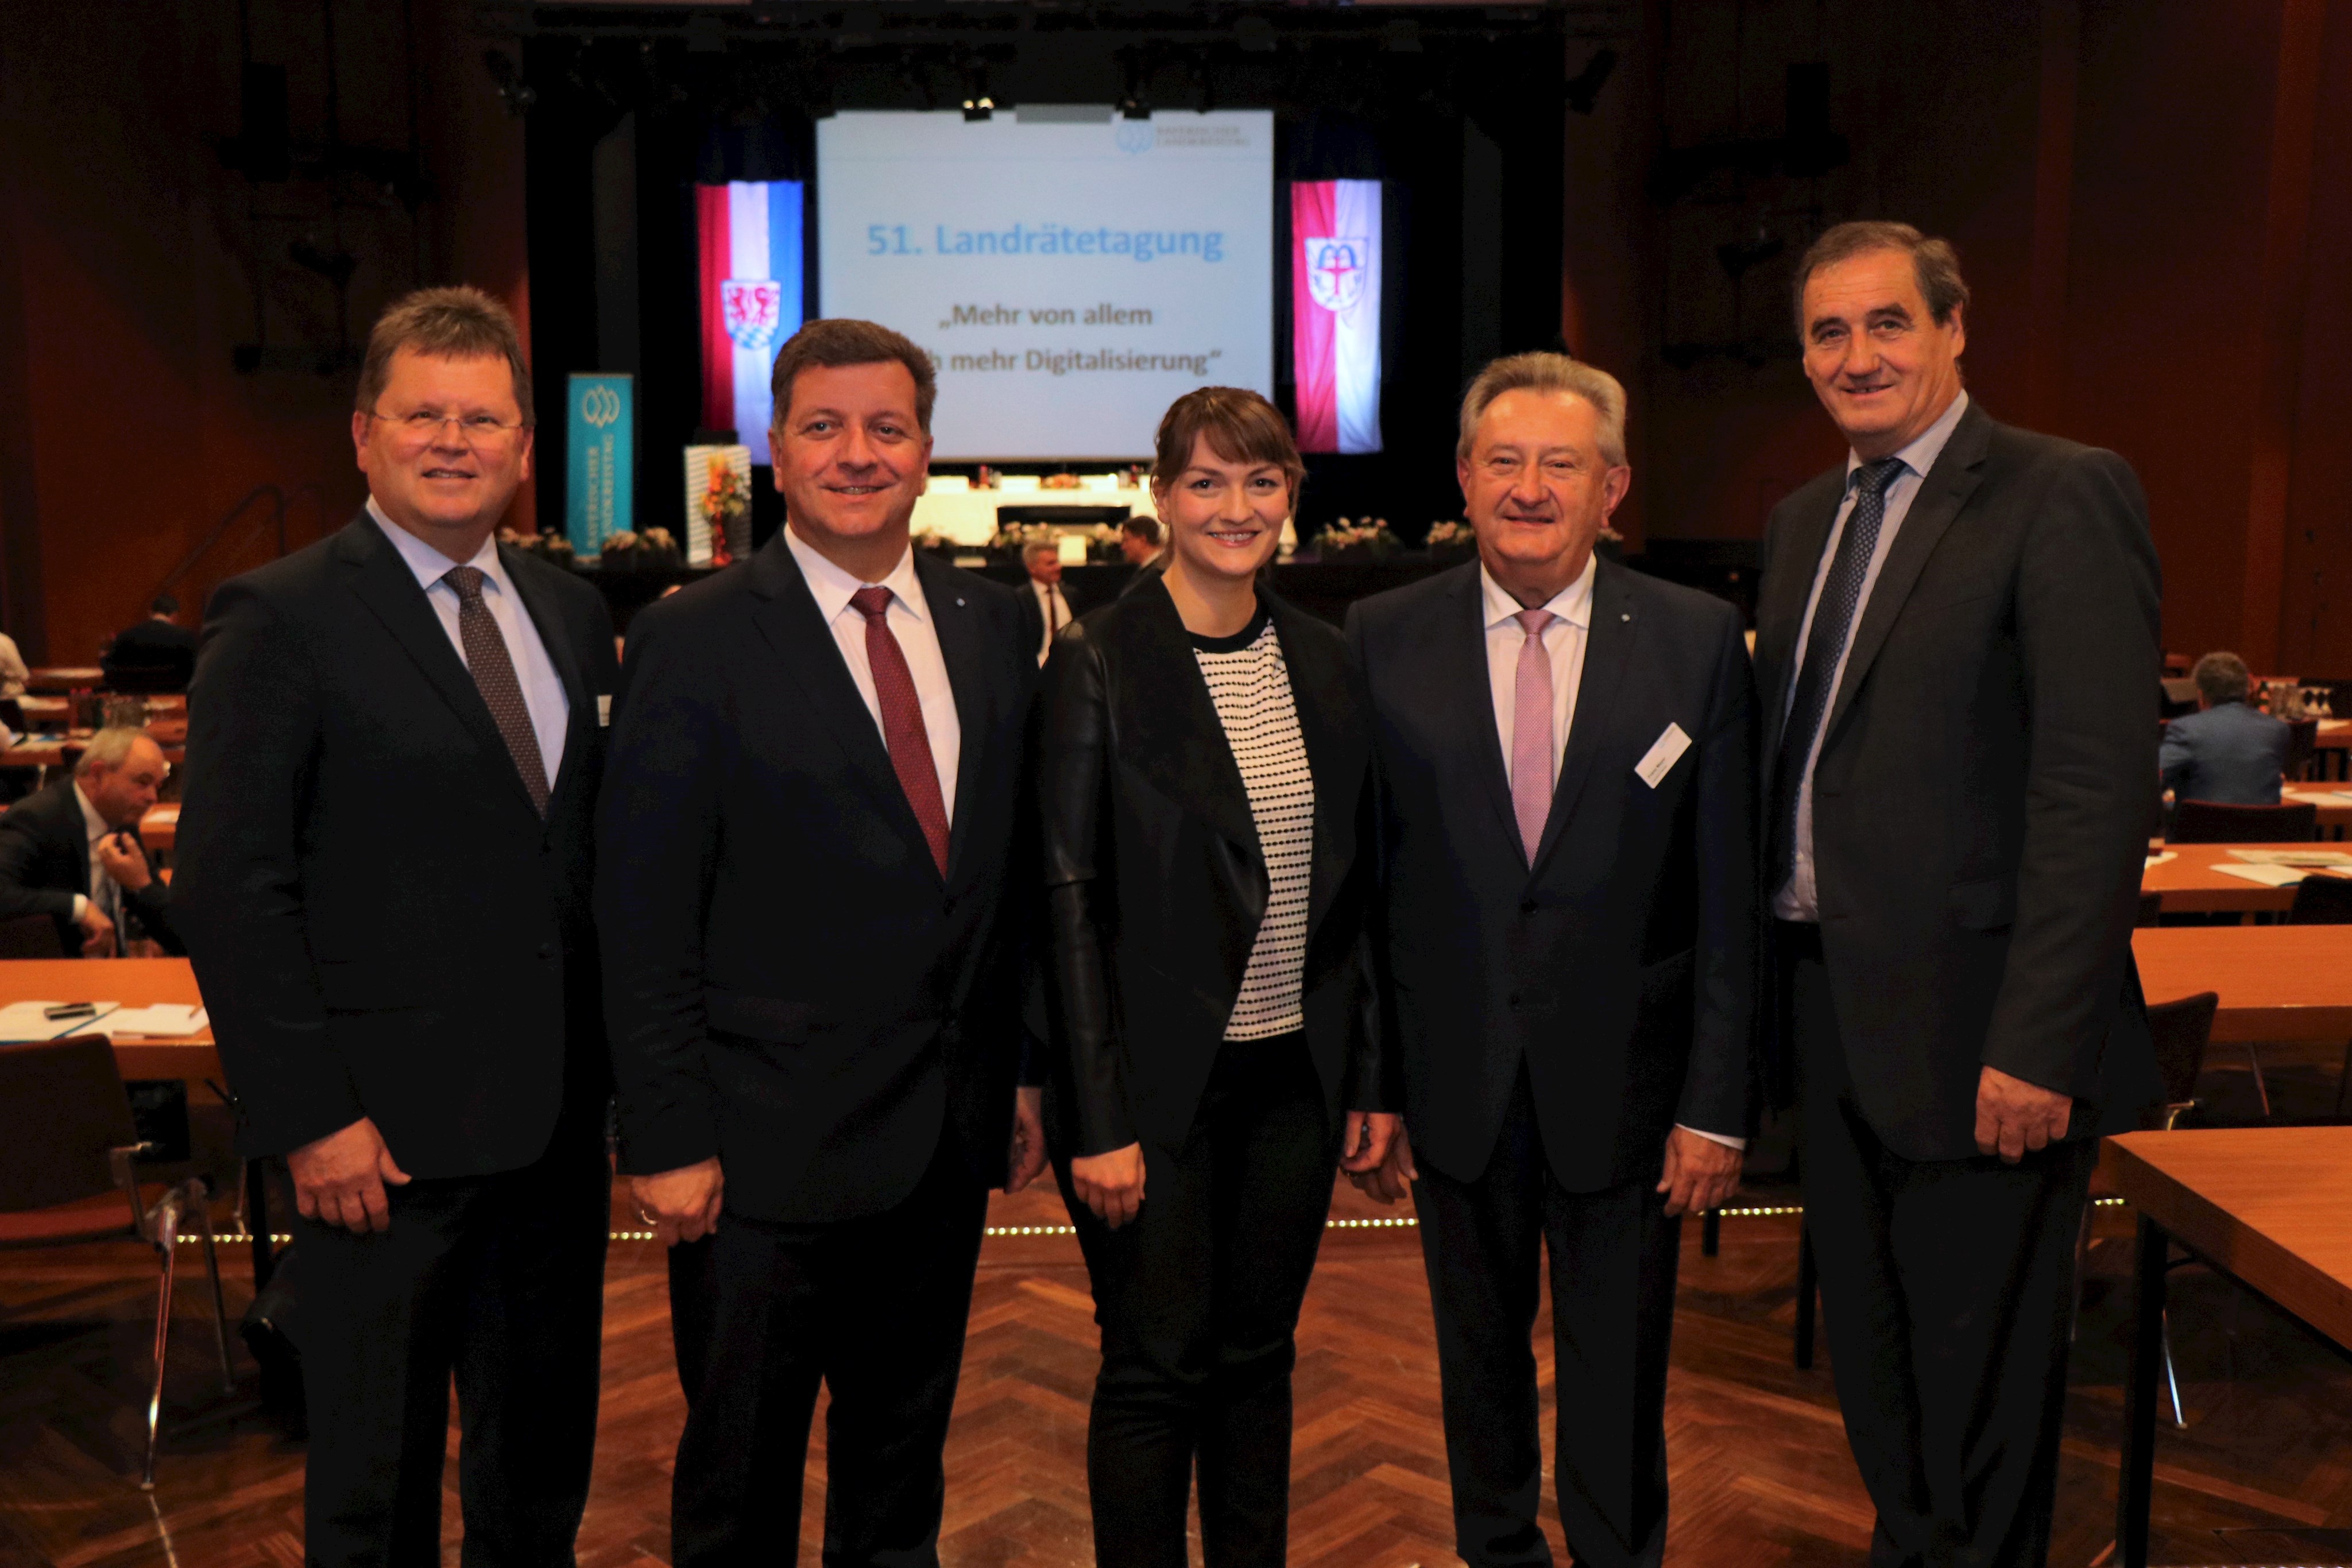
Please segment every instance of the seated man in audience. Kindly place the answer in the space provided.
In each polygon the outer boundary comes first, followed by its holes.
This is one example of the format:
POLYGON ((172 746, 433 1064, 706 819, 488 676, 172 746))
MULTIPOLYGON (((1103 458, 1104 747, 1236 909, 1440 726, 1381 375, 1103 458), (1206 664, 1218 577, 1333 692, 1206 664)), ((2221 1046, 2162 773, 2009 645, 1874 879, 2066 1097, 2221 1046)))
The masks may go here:
POLYGON ((154 803, 167 769, 162 750, 142 729, 115 727, 94 735, 72 774, 27 797, 0 816, 0 919, 46 914, 55 920, 65 953, 103 957, 155 948, 175 955, 183 951, 170 922, 170 892, 139 838, 139 821, 154 803))
POLYGON ((195 633, 176 622, 181 604, 168 592, 154 599, 149 618, 118 633, 101 659, 109 688, 120 691, 147 693, 178 693, 186 691, 194 673, 197 643, 195 633))
POLYGON ((1029 578, 1026 593, 1022 596, 1018 610, 1039 666, 1043 666, 1055 636, 1075 618, 1060 586, 1062 570, 1057 546, 1050 541, 1032 541, 1023 549, 1023 562, 1029 578))
POLYGON ((2247 665, 2234 652, 2212 652, 2200 658, 2191 673, 2200 696, 2200 711, 2171 721, 2165 730, 2159 755, 2163 787, 2178 800, 2246 805, 2279 805, 2284 763, 2289 747, 2290 726, 2255 709, 2247 703, 2251 679, 2247 665))
POLYGON ((0 697, 14 698, 25 695, 29 675, 28 670, 14 639, 0 632, 0 697))

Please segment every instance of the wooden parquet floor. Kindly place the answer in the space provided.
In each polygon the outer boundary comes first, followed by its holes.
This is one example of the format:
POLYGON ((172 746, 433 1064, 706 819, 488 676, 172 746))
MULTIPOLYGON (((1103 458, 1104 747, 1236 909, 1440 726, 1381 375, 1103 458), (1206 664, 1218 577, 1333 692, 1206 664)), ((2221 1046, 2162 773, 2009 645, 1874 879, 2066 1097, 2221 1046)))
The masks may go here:
MULTIPOLYGON (((201 1267, 189 1249, 166 1402, 167 1439, 152 1498, 135 1488, 151 1265, 136 1248, 107 1246, 0 1260, 0 1568, 299 1568, 300 1449, 257 1410, 251 1384, 226 1398, 207 1366, 201 1267)), ((1668 1416, 1674 1500, 1667 1560, 1674 1564, 1861 1565, 1873 1516, 1846 1449, 1824 1354, 1811 1373, 1791 1366, 1796 1220, 1785 1216, 1727 1218, 1720 1257, 1701 1257, 1696 1226, 1686 1228, 1668 1416)), ((2162 1563, 2338 1563, 2352 1555, 2352 1369, 2338 1354, 2225 1282, 2191 1269, 2176 1275, 2172 1323, 2191 1426, 2160 1434, 2156 1512, 2162 1563)), ((1291 1556, 1299 1568, 1395 1568, 1454 1563, 1436 1365, 1418 1242, 1412 1229, 1361 1228, 1330 1231, 1300 1327, 1291 1556)), ((984 1250, 950 1448, 942 1558, 952 1568, 1072 1568, 1091 1562, 1084 1478, 1085 1413, 1097 1357, 1086 1276, 1068 1236, 1001 1235, 984 1250)), ((668 1347, 664 1270, 651 1243, 618 1242, 609 1260, 600 1449, 579 1558, 590 1568, 667 1562, 670 1458, 683 1414, 668 1347)), ((2085 1568, 2113 1535, 2129 1217, 2103 1210, 2070 1391, 2054 1564, 2085 1568)), ((991 1219, 1006 1228, 1063 1223, 1056 1198, 1039 1193, 998 1201, 991 1219)), ((814 1562, 824 1477, 821 1423, 808 1469, 802 1561, 814 1562)), ((1350 1219, 1383 1214, 1341 1187, 1334 1215, 1350 1219)), ((445 1531, 452 1564, 457 1538, 453 1466, 445 1531)), ((249 1295, 239 1259, 229 1270, 233 1313, 249 1295)), ((1548 1333, 1538 1327, 1538 1364, 1549 1390, 1548 1333)))

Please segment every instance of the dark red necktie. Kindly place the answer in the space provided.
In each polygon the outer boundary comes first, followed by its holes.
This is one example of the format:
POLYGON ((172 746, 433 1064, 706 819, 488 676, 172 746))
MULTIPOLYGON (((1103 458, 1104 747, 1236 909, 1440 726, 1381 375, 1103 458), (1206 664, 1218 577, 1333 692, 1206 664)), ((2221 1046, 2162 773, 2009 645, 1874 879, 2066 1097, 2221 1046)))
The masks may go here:
POLYGON ((866 650, 882 717, 882 727, 892 764, 942 876, 947 871, 950 831, 942 793, 914 680, 900 645, 886 622, 892 592, 887 588, 869 585, 852 594, 850 603, 866 617, 866 650))

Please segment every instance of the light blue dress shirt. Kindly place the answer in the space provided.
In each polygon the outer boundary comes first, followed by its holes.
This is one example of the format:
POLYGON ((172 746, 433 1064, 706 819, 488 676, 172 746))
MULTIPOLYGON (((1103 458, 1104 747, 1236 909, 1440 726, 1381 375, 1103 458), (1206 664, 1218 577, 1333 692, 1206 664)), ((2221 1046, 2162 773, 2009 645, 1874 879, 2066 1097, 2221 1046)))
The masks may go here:
POLYGON ((459 625, 460 601, 455 587, 442 580, 456 566, 467 563, 484 572, 483 602, 500 631, 522 693, 544 766, 548 788, 552 790, 568 736, 568 698, 534 622, 499 558, 495 538, 488 539, 470 562, 456 562, 392 521, 372 496, 366 509, 417 579, 462 664, 466 656, 459 625))

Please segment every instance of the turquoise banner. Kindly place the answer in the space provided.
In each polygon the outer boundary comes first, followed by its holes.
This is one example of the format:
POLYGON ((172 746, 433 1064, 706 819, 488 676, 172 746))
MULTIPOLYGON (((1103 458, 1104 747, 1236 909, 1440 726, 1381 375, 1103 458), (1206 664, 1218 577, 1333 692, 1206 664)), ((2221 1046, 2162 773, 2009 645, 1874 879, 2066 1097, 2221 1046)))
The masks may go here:
POLYGON ((568 436, 567 533, 576 558, 600 557, 607 537, 633 529, 635 431, 634 379, 626 374, 573 374, 568 380, 568 436))

